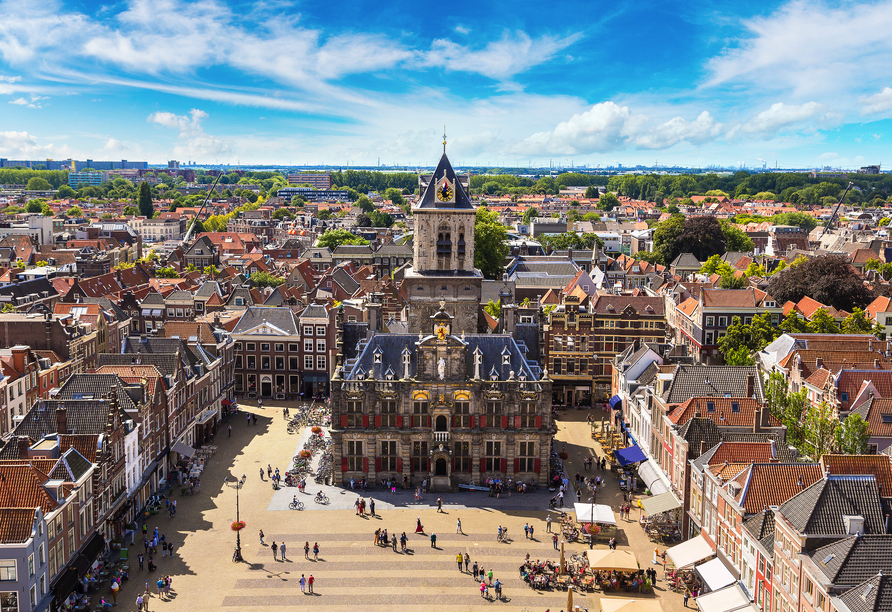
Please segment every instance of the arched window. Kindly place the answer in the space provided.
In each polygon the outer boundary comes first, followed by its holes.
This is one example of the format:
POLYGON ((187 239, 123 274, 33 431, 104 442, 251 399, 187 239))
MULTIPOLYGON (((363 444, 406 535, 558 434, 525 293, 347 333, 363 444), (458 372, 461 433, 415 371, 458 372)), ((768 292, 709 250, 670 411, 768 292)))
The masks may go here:
POLYGON ((438 235, 436 248, 438 269, 447 270, 451 268, 452 245, 451 234, 451 228, 444 224, 438 228, 438 235))

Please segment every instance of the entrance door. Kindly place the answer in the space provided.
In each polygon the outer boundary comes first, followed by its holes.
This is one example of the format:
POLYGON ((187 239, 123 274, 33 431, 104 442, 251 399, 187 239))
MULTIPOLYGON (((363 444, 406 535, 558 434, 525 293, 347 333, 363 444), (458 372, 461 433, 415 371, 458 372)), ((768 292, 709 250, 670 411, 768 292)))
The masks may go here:
POLYGON ((440 415, 436 417, 435 426, 435 431, 442 432, 448 431, 448 418, 444 415, 440 415))
POLYGON ((272 397, 272 381, 266 378, 261 381, 261 395, 264 397, 272 397))
POLYGON ((448 476, 447 470, 448 472, 447 462, 445 458, 440 458, 436 460, 435 467, 435 476, 448 476))

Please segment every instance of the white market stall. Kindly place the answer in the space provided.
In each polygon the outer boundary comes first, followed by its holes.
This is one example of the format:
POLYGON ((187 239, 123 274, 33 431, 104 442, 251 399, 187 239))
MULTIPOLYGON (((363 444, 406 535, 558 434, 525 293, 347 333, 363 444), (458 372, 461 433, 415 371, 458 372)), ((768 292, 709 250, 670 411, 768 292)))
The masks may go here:
POLYGON ((666 550, 666 554, 678 569, 682 569, 695 564, 715 554, 712 546, 705 539, 702 535, 698 535, 697 537, 693 538, 666 550))
POLYGON ((720 559, 717 558, 695 567, 696 572, 698 573, 709 590, 714 592, 735 583, 737 580, 731 573, 720 559))

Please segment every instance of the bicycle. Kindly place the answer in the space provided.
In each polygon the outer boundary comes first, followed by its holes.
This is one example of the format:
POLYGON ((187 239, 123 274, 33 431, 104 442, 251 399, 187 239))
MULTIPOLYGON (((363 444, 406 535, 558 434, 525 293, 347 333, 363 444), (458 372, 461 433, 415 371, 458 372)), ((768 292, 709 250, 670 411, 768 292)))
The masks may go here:
POLYGON ((497 541, 500 542, 508 543, 507 529, 504 529, 501 533, 497 535, 497 541))
POLYGON ((304 509, 304 503, 298 500, 299 501, 293 501, 289 503, 289 509, 294 510, 299 510, 299 511, 304 509))
POLYGON ((314 498, 314 502, 322 504, 327 504, 331 501, 330 500, 325 494, 320 492, 314 498))

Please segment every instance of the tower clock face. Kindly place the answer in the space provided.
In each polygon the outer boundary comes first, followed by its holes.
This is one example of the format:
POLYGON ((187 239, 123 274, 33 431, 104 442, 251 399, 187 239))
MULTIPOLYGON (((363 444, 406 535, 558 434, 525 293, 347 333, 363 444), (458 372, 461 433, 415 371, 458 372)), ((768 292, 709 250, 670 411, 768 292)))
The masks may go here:
POLYGON ((445 185, 437 190, 437 196, 438 200, 445 202, 451 201, 453 196, 453 189, 445 185))

